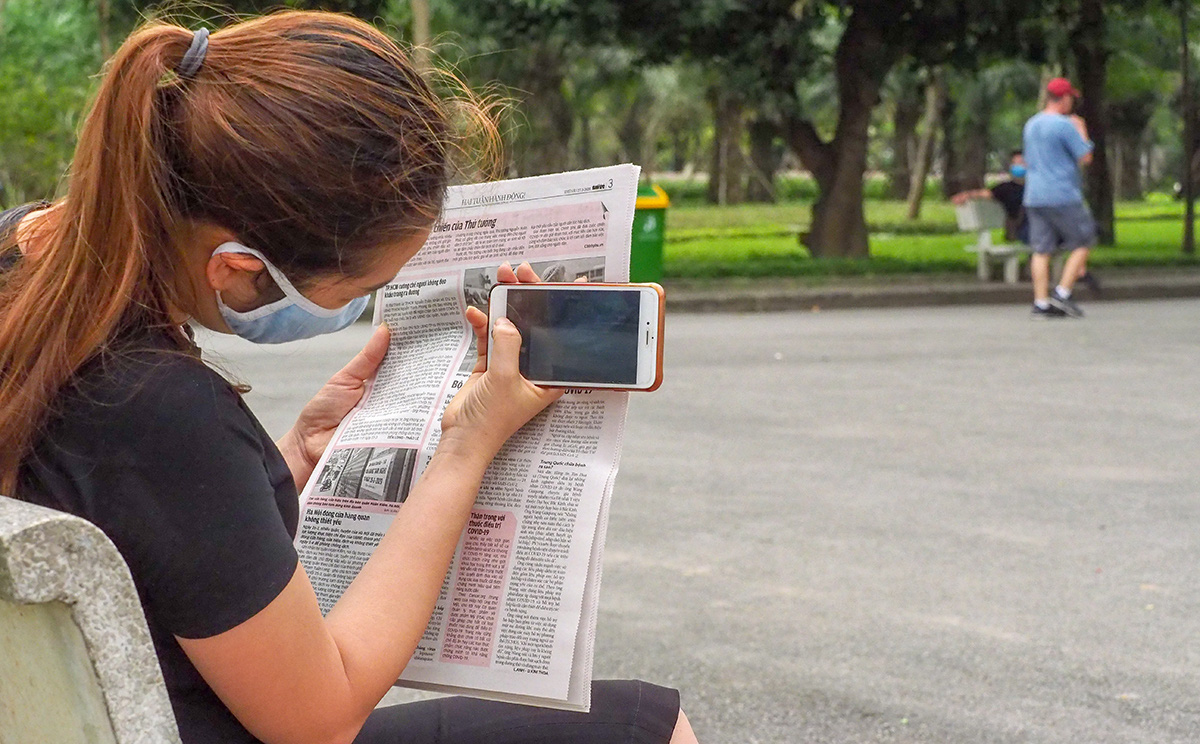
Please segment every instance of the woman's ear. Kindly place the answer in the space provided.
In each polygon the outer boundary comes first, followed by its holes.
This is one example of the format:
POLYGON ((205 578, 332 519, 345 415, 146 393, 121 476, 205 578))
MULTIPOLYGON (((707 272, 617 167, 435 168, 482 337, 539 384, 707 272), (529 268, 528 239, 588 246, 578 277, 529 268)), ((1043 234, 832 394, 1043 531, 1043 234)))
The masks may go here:
POLYGON ((220 253, 211 256, 206 265, 206 275, 209 286, 215 291, 224 292, 237 292, 244 288, 254 292, 256 275, 265 269, 264 262, 250 254, 236 253, 220 253))
POLYGON ((208 286, 220 294, 226 304, 237 310, 243 311, 251 309, 261 303, 260 292, 256 280, 259 274, 266 269, 264 262, 252 255, 240 253, 218 253, 210 257, 205 267, 205 275, 208 286))

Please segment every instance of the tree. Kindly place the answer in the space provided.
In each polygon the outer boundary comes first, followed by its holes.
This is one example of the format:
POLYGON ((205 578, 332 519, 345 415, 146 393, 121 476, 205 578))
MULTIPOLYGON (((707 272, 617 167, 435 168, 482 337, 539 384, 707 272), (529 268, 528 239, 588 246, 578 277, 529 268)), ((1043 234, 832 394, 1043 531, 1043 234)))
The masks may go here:
POLYGON ((660 0, 654 3, 627 3, 622 6, 621 28, 633 34, 637 46, 651 54, 684 54, 719 70, 732 88, 757 98, 766 95, 777 108, 784 139, 818 183, 819 191, 806 244, 815 257, 868 256, 869 250, 863 207, 863 185, 872 116, 888 73, 904 58, 911 57, 925 64, 980 58, 993 49, 1012 48, 1015 24, 1033 11, 1033 0, 843 0, 839 2, 760 0, 752 4, 728 0, 710 0, 699 5, 681 0, 660 0), (827 64, 834 82, 837 113, 830 131, 822 132, 814 112, 803 104, 800 88, 813 64, 827 64), (835 44, 822 44, 833 33, 835 44))
POLYGON ((893 70, 885 87, 886 95, 892 103, 891 163, 888 188, 890 196, 895 199, 907 199, 912 178, 912 168, 917 148, 917 130, 923 113, 921 93, 922 80, 916 67, 910 64, 901 64, 893 70))
POLYGON ((924 195, 927 176, 932 164, 935 142, 939 127, 944 129, 943 122, 944 114, 947 107, 947 86, 944 69, 934 68, 930 72, 925 88, 924 127, 919 139, 908 192, 906 213, 909 220, 916 220, 919 216, 924 195))
POLYGON ((575 63, 596 48, 610 44, 616 10, 613 0, 494 0, 487 3, 461 2, 456 7, 463 37, 472 38, 475 48, 490 55, 476 61, 475 68, 502 82, 525 104, 517 125, 520 130, 514 153, 514 169, 523 176, 565 170, 570 164, 570 145, 575 117, 569 96, 569 75, 575 63))
POLYGON ((794 112, 785 120, 791 146, 815 176, 821 191, 814 213, 808 245, 814 256, 867 256, 869 251, 862 205, 862 177, 865 170, 871 111, 877 103, 884 77, 901 58, 908 57, 930 64, 977 61, 991 51, 1005 48, 1018 21, 1032 10, 1032 3, 1020 1, 978 0, 974 2, 919 0, 908 2, 878 3, 865 1, 828 3, 821 7, 845 23, 835 54, 835 72, 838 88, 839 118, 832 139, 823 140, 802 112, 794 112))
POLYGON ((79 118, 94 85, 94 74, 100 64, 94 14, 77 2, 33 0, 8 0, 0 27, 0 159, 0 208, 52 196, 72 157, 79 118))
POLYGON ((1007 164, 1009 152, 1021 146, 1019 132, 1015 137, 1010 128, 1002 142, 994 142, 1000 122, 1006 114, 1016 112, 1027 116, 1032 110, 1028 103, 1037 96, 1040 85, 1036 67, 1021 60, 999 59, 982 62, 974 68, 949 70, 950 86, 949 100, 956 104, 947 108, 943 119, 942 146, 943 177, 942 182, 943 194, 948 198, 957 192, 984 187, 991 154, 997 154, 996 164, 1007 164))
POLYGON ((1185 201, 1185 212, 1182 251, 1185 255, 1195 255, 1194 212, 1194 183, 1196 147, 1196 111, 1195 94, 1192 84, 1192 58, 1189 28, 1190 16, 1190 1, 1182 0, 1178 5, 1180 28, 1181 63, 1184 128, 1183 189, 1183 197, 1185 201))
POLYGON ((1093 160, 1086 170, 1088 198, 1097 224, 1099 243, 1110 246, 1115 240, 1113 184, 1108 159, 1108 112, 1106 106, 1107 90, 1107 64, 1111 51, 1108 40, 1104 0, 1079 0, 1077 20, 1071 45, 1076 61, 1082 98, 1079 112, 1087 122, 1089 135, 1094 144, 1093 160))
POLYGON ((1111 116, 1130 112, 1120 112, 1108 106, 1110 62, 1130 40, 1123 34, 1118 45, 1114 41, 1112 26, 1125 10, 1130 17, 1144 16, 1163 6, 1152 0, 1048 0, 1039 19, 1023 28, 1024 35, 1034 40, 1034 56, 1043 59, 1056 59, 1061 63, 1074 62, 1074 77, 1083 96, 1077 112, 1086 119, 1090 136, 1095 145, 1093 160, 1085 172, 1087 198, 1096 221, 1101 244, 1112 244, 1115 240, 1114 207, 1114 185, 1109 160, 1110 154, 1109 139, 1111 116))

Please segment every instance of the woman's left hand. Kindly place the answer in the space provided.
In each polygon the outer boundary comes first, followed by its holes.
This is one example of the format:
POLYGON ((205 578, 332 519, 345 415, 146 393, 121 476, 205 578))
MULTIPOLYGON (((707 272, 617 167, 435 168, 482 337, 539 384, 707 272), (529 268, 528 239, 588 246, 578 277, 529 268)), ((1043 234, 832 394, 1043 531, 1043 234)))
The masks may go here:
POLYGON ((387 325, 380 325, 361 352, 327 382, 302 410, 294 426, 277 443, 292 473, 298 489, 302 491, 316 465, 343 419, 360 401, 365 391, 365 382, 373 376, 388 350, 390 335, 387 325))

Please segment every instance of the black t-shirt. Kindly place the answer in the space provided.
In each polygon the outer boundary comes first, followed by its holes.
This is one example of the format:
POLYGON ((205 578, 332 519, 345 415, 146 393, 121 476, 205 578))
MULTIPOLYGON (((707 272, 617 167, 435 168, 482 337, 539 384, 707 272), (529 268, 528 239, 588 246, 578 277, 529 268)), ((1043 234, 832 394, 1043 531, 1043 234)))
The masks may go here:
POLYGON ((993 187, 991 191, 993 198, 1003 206, 1008 218, 1017 218, 1021 212, 1023 204, 1024 185, 1015 181, 1005 181, 993 187))
POLYGON ((184 743, 189 744, 233 744, 256 741, 218 699, 182 651, 174 637, 201 638, 217 635, 249 619, 276 598, 294 574, 298 560, 293 544, 298 518, 298 498, 292 476, 280 452, 236 391, 224 378, 187 352, 179 351, 165 333, 148 331, 127 339, 86 364, 55 400, 52 416, 33 452, 21 465, 18 497, 85 518, 99 527, 116 545, 130 569, 139 594, 184 743))
POLYGON ((1006 214, 1005 236, 1007 240, 1018 240, 1029 243, 1027 219, 1023 204, 1023 199, 1025 188, 1022 183, 1010 180, 996 185, 991 190, 993 198, 1002 205, 1006 214))

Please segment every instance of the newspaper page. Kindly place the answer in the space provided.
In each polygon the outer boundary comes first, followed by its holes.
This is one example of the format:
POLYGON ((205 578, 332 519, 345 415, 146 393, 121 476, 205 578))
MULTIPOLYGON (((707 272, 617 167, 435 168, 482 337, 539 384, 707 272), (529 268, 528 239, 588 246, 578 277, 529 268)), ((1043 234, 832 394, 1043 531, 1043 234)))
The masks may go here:
MULTIPOLYGON (((441 412, 469 376, 477 355, 474 333, 463 317, 468 304, 487 312, 488 295, 501 264, 528 261, 545 281, 627 281, 632 223, 639 168, 627 165, 450 188, 443 212, 424 247, 376 297, 375 322, 386 322, 392 331, 389 351, 360 404, 343 422, 302 494, 297 548, 325 613, 332 608, 371 554, 431 458, 439 440, 441 412)), ((397 685, 575 710, 588 710, 601 563, 610 500, 620 454, 629 393, 597 390, 572 390, 519 431, 501 450, 486 474, 427 629, 397 685)))

